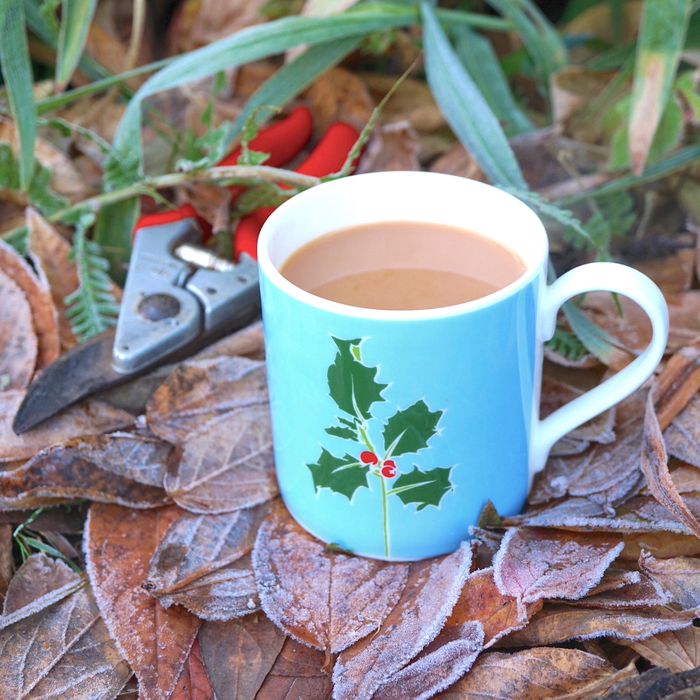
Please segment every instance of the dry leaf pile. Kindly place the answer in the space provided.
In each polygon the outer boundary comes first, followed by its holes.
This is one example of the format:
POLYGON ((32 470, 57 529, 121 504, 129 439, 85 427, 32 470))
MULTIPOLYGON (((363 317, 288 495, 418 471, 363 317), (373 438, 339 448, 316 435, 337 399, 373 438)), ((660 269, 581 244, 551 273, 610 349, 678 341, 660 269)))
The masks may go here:
MULTIPOLYGON (((262 336, 256 324, 172 368, 137 416, 97 401, 80 405, 25 436, 15 436, 9 425, 29 381, 60 351, 63 310, 54 305, 55 286, 72 273, 70 261, 53 259, 51 273, 42 252, 60 245, 57 232, 32 214, 32 251, 28 262, 9 248, 0 248, 0 284, 10 299, 0 320, 0 461, 0 581, 5 599, 0 624, 0 697, 5 698, 143 698, 148 699, 303 698, 522 698, 659 697, 678 688, 700 689, 700 630, 693 625, 700 603, 700 344, 675 347, 654 380, 622 404, 573 432, 557 445, 544 472, 537 478, 526 513, 505 520, 488 507, 471 539, 449 556, 408 564, 373 561, 327 547, 297 526, 276 495, 262 336), (35 552, 13 573, 12 532, 15 527, 65 561, 35 552)), ((546 362, 542 412, 549 412, 577 395, 606 371, 595 359, 575 368, 546 362)), ((608 316, 603 304, 594 313, 619 330, 632 319, 608 316)), ((689 288, 668 295, 693 295, 689 288)))

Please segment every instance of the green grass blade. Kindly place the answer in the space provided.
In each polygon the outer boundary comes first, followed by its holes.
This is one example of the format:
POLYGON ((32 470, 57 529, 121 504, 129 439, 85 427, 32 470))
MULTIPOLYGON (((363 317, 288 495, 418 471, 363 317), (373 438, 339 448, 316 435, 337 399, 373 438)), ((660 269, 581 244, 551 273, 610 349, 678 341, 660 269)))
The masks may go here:
POLYGON ((427 80, 436 101, 450 126, 463 144, 469 151, 492 182, 498 185, 507 185, 523 190, 527 188, 515 156, 500 125, 483 96, 458 59, 439 23, 433 7, 424 2, 421 6, 423 18, 423 37, 427 80))
POLYGON ((254 118, 259 125, 269 117, 272 111, 258 109, 263 106, 281 107, 315 81, 317 77, 338 63, 359 45, 361 38, 351 37, 351 38, 317 45, 308 49, 294 60, 281 68, 258 88, 256 92, 249 98, 240 114, 227 131, 220 150, 212 160, 217 161, 226 155, 233 141, 240 133, 247 119, 257 111, 254 118))
POLYGON ((644 169, 654 136, 669 98, 673 81, 685 41, 692 4, 691 0, 645 0, 637 49, 629 124, 629 148, 633 173, 640 174, 644 169))
POLYGON ((19 160, 20 170, 20 184, 23 190, 27 191, 32 179, 34 161, 34 147, 36 136, 36 113, 32 91, 33 79, 28 47, 23 4, 21 0, 1 0, 0 5, 0 68, 6 87, 11 113, 18 131, 20 148, 19 160))
POLYGON ((69 81, 78 64, 84 48, 89 28, 96 8, 97 0, 63 0, 61 21, 57 49, 57 59, 55 79, 57 84, 57 88, 60 92, 69 81))
POLYGON ((549 76, 568 63, 567 50, 561 36, 531 0, 486 0, 489 4, 511 22, 523 43, 534 64, 541 88, 544 92, 548 91, 549 76))
POLYGON ((532 131, 533 125, 518 105, 511 91, 507 80, 490 42, 467 26, 453 27, 452 34, 455 40, 455 51, 496 116, 503 122, 506 133, 510 135, 532 131))

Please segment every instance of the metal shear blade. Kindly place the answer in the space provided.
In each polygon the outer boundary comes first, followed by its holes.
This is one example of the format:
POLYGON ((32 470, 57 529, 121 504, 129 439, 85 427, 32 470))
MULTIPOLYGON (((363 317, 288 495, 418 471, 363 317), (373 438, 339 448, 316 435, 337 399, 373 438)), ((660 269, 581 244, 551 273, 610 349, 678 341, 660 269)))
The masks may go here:
POLYGON ((219 338, 248 324, 259 315, 259 300, 257 263, 245 254, 235 265, 198 246, 203 236, 195 220, 190 218, 167 224, 139 229, 136 237, 116 330, 111 330, 64 354, 31 385, 14 419, 13 428, 18 434, 31 429, 67 407, 88 396, 126 382, 167 361, 185 358, 219 338))

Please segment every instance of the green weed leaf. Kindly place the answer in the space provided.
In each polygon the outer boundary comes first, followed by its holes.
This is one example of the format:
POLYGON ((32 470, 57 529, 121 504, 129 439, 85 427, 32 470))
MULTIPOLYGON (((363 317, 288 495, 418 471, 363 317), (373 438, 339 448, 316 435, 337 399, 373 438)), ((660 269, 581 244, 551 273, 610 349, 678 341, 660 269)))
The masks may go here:
POLYGON ((97 0, 62 0, 61 23, 58 38, 56 73, 55 78, 59 91, 67 85, 79 61, 84 48, 88 32, 97 4, 97 0))
POLYGON ((439 467, 428 471, 422 471, 415 466, 413 470, 398 477, 395 481, 389 495, 397 495, 404 504, 416 503, 418 512, 429 505, 439 506, 441 500, 447 492, 451 490, 450 476, 451 468, 443 468, 439 467))
POLYGON ((367 477, 369 467, 359 462, 357 458, 346 453, 343 458, 337 458, 323 447, 318 462, 307 465, 311 472, 316 490, 324 487, 346 496, 350 501, 358 488, 368 486, 367 477))
POLYGON ((420 400, 406 409, 397 411, 386 423, 383 434, 385 450, 389 451, 392 457, 410 453, 414 453, 427 447, 428 442, 436 432, 436 427, 442 415, 442 411, 431 412, 424 400, 420 400))

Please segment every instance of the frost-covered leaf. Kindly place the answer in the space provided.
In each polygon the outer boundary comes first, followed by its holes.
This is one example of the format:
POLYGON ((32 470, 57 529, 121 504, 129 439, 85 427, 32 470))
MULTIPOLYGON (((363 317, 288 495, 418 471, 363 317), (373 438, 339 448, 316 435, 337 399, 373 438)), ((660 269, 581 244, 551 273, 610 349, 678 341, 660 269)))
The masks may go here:
POLYGON ((206 425, 211 419, 223 414, 257 404, 266 404, 268 400, 264 363, 242 357, 217 356, 201 359, 195 359, 179 364, 152 396, 147 405, 147 421, 152 432, 171 443, 179 445, 184 444, 190 434, 206 425))
POLYGON ((559 598, 574 600, 582 597, 600 581, 605 571, 622 550, 623 546, 618 537, 600 534, 585 534, 532 529, 513 529, 508 531, 502 541, 499 551, 494 560, 494 579, 499 590, 505 595, 511 595, 526 604, 542 599, 559 598))
POLYGON ((693 625, 684 629, 662 633, 646 639, 630 642, 629 646, 654 665, 662 667, 674 672, 679 672, 694 669, 700 667, 700 630, 693 625))
POLYGON ((56 443, 60 443, 75 437, 95 435, 129 426, 134 420, 132 415, 100 401, 88 401, 67 409, 31 431, 17 436, 12 428, 12 422, 19 406, 24 397, 24 391, 6 391, 0 393, 0 463, 32 457, 36 452, 56 443))
POLYGON ((655 405, 656 413, 661 430, 665 430, 700 389, 700 343, 679 349, 667 362, 662 373, 655 380, 652 392, 655 405))
POLYGON ((228 622, 206 622, 202 627, 198 637, 204 662, 211 682, 218 698, 227 698, 235 688, 237 700, 253 700, 275 662, 285 642, 285 635, 263 615, 259 614, 228 622))
POLYGON ((2 301, 0 308, 0 390, 24 390, 29 384, 36 367, 38 348, 37 337, 34 330, 31 308, 22 290, 12 279, 0 271, 0 297, 2 301))
POLYGON ((37 369, 43 369, 57 359, 60 353, 60 344, 58 332, 58 316, 45 277, 36 275, 27 262, 8 245, 0 240, 0 270, 14 281, 24 294, 30 306, 34 329, 38 340, 37 369))
POLYGON ((150 562, 148 576, 142 587, 167 607, 176 604, 182 605, 200 617, 211 620, 226 620, 253 612, 258 608, 256 587, 249 558, 245 557, 251 550, 260 524, 270 509, 264 505, 256 508, 215 515, 200 515, 186 514, 172 524, 159 544, 150 562))
POLYGON ((413 700, 427 700, 443 690, 469 671, 483 648, 484 632, 480 622, 468 622, 444 631, 410 664, 396 673, 381 685, 373 697, 376 700, 402 700, 409 697, 413 700))
POLYGON ((564 697, 571 699, 597 697, 615 683, 636 674, 635 667, 631 665, 617 672, 613 665, 596 655, 575 649, 551 648, 536 648, 510 654, 493 652, 482 655, 468 674, 443 694, 444 700, 480 700, 485 697, 502 699, 535 700, 564 697))
POLYGON ((666 559, 657 559, 648 552, 642 551, 639 562, 641 569, 671 594, 673 601, 687 609, 694 608, 700 606, 700 559, 688 557, 677 557, 666 559))
POLYGON ((668 459, 661 429, 657 416, 654 401, 658 388, 658 384, 648 395, 644 421, 644 438, 641 456, 641 468, 646 480, 648 489, 661 505, 666 509, 693 534, 700 539, 700 521, 680 495, 671 478, 668 466, 668 459))
POLYGON ((197 513, 222 513, 253 506, 271 499, 277 494, 277 484, 275 479, 269 411, 268 404, 255 404, 230 411, 212 419, 187 440, 176 473, 166 475, 165 486, 169 496, 184 508, 197 513))
POLYGON ((324 668, 326 660, 322 652, 299 643, 291 638, 287 638, 273 666, 255 697, 258 700, 279 700, 283 698, 301 698, 326 699, 331 697, 331 678, 324 668))
POLYGON ((625 610, 606 610, 574 607, 568 604, 546 604, 540 613, 534 616, 527 627, 513 633, 501 641, 501 645, 510 647, 527 646, 539 646, 559 643, 574 639, 588 639, 607 637, 631 640, 644 639, 660 633, 684 628, 692 625, 694 613, 686 611, 678 612, 666 607, 659 607, 625 610))
POLYGON ((429 505, 439 506, 441 499, 453 488, 450 479, 451 468, 438 467, 430 470, 422 471, 415 465, 412 471, 402 474, 394 481, 391 490, 387 493, 396 495, 405 504, 416 503, 418 512, 429 505))
POLYGON ((695 395, 686 406, 673 420, 664 433, 665 444, 670 455, 700 468, 700 395, 695 395))
POLYGON ((671 596, 657 583, 645 575, 639 577, 638 573, 639 580, 611 590, 597 592, 595 589, 586 597, 576 601, 572 601, 572 605, 582 607, 613 610, 627 608, 639 608, 665 605, 671 601, 671 596))
POLYGON ((365 366, 361 361, 361 339, 343 340, 333 337, 338 349, 334 362, 328 369, 328 384, 331 397, 342 411, 352 416, 367 419, 371 417, 370 410, 372 404, 384 400, 381 394, 387 385, 376 382, 377 368, 365 366))
POLYGON ((656 667, 648 670, 635 677, 617 682, 603 697, 607 700, 640 700, 644 698, 676 698, 680 700, 685 697, 692 697, 697 696, 700 689, 700 669, 678 673, 673 673, 667 670, 656 667))
POLYGON ((320 456, 315 463, 310 463, 306 465, 311 472, 316 491, 321 488, 328 488, 332 491, 343 495, 351 501, 356 490, 361 487, 368 487, 367 476, 370 467, 364 464, 356 457, 346 453, 343 457, 338 458, 322 447, 320 456))
POLYGON ((422 399, 403 410, 399 410, 387 420, 383 433, 385 451, 390 451, 392 455, 397 456, 409 453, 414 453, 427 447, 428 441, 436 433, 437 425, 442 415, 442 411, 431 411, 422 399))
POLYGON ((44 449, 17 469, 0 472, 0 509, 29 508, 41 505, 44 499, 61 499, 66 501, 84 498, 100 502, 117 503, 135 508, 151 508, 164 505, 168 500, 162 488, 147 486, 125 476, 119 475, 101 468, 72 443, 60 444, 44 449))
POLYGON ((198 637, 194 642, 187 660, 184 665, 175 688, 170 696, 171 700, 217 700, 214 689, 209 678, 202 656, 198 637))
POLYGON ((274 623, 301 642, 332 653, 338 653, 379 628, 398 600, 406 582, 408 566, 399 564, 391 564, 328 551, 324 544, 307 534, 283 508, 275 510, 260 528, 253 552, 253 562, 262 608, 274 623))
POLYGON ((5 601, 4 615, 0 620, 0 647, 3 652, 3 661, 0 665, 0 685, 4 697, 41 698, 65 698, 69 700, 106 699, 116 696, 131 675, 131 670, 119 654, 100 617, 89 588, 85 587, 83 579, 62 562, 37 554, 29 558, 18 571, 12 583, 5 601))
POLYGON ((484 633, 484 648, 488 648, 502 637, 527 625, 529 618, 543 606, 540 601, 527 605, 524 611, 518 611, 518 599, 500 593, 493 579, 493 568, 488 568, 471 573, 465 583, 450 616, 445 623, 444 631, 464 624, 470 621, 478 621, 482 625, 484 633))
POLYGON ((152 510, 134 510, 112 505, 92 504, 85 527, 84 545, 88 574, 102 615, 119 648, 138 678, 140 695, 145 700, 159 700, 169 698, 187 661, 200 624, 199 620, 184 609, 176 607, 165 610, 141 588, 141 583, 145 580, 152 555, 169 526, 185 513, 175 506, 152 510))
POLYGON ((413 563, 410 568, 408 581, 398 602, 375 635, 365 638, 340 654, 333 671, 334 696, 337 700, 354 699, 361 700, 370 698, 385 680, 408 664, 421 650, 435 638, 454 607, 468 574, 471 561, 471 549, 464 542, 456 552, 444 557, 413 563))

